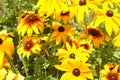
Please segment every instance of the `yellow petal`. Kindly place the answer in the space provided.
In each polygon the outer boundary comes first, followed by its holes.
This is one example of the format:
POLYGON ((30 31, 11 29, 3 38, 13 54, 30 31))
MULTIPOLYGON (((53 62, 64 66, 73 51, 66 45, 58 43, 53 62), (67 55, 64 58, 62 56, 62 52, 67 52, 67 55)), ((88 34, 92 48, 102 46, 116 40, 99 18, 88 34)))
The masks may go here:
POLYGON ((72 72, 70 73, 71 72, 67 72, 65 73, 64 73, 60 79, 61 80, 68 80, 72 79, 73 80, 72 77, 72 72))
POLYGON ((112 32, 112 27, 110 22, 108 18, 105 23, 105 28, 108 34, 111 36, 112 32))
POLYGON ((0 80, 4 80, 5 76, 6 76, 7 72, 5 68, 1 68, 3 69, 0 69, 0 80))
POLYGON ((0 70, 3 66, 4 56, 4 52, 0 50, 0 70))

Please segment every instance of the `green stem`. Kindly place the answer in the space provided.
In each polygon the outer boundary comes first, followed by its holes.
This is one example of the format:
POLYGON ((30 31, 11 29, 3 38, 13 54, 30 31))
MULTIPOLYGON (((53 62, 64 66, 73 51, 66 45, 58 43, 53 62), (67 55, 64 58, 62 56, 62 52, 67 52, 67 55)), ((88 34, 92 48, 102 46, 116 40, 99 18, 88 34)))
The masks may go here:
POLYGON ((86 30, 87 36, 88 38, 88 34, 87 25, 86 16, 85 18, 86 13, 84 13, 84 22, 86 30))
POLYGON ((19 57, 22 62, 24 69, 26 76, 26 77, 30 76, 28 74, 28 70, 26 64, 25 65, 25 60, 23 59, 21 55, 19 55, 19 57))
POLYGON ((57 69, 57 80, 59 80, 59 71, 57 69))
POLYGON ((12 67, 14 71, 16 74, 20 74, 20 73, 15 67, 13 63, 10 58, 10 56, 6 53, 5 52, 5 56, 12 67))

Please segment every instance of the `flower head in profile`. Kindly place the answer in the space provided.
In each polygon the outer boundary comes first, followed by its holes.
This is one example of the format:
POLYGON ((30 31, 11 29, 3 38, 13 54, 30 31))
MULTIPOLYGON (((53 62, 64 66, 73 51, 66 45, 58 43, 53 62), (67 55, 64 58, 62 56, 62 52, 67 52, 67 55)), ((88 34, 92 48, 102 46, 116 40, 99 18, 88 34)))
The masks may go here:
POLYGON ((8 34, 6 30, 2 30, 1 32, 0 30, 0 68, 3 68, 3 66, 7 66, 10 67, 10 65, 7 60, 5 56, 5 53, 9 55, 9 56, 11 59, 14 52, 14 45, 12 37, 8 37, 11 36, 9 32, 8 34))
POLYGON ((74 28, 74 26, 69 24, 67 25, 65 25, 55 24, 53 28, 54 30, 55 31, 51 34, 50 38, 50 42, 54 36, 55 38, 56 36, 56 42, 57 46, 63 39, 64 44, 66 40, 69 35, 74 35, 75 33, 75 31, 71 28, 74 28))
POLYGON ((114 65, 113 67, 112 63, 110 66, 110 64, 106 64, 105 66, 104 64, 104 69, 101 70, 102 77, 101 80, 120 80, 120 72, 118 71, 119 65, 114 65))
POLYGON ((77 48, 75 44, 73 43, 71 46, 67 41, 66 43, 65 46, 66 44, 66 49, 62 48, 57 50, 59 51, 56 53, 56 54, 61 61, 63 62, 70 59, 73 59, 85 62, 88 60, 88 55, 90 54, 86 53, 85 54, 85 49, 82 47, 77 48))
POLYGON ((67 62, 64 62, 60 65, 55 65, 55 68, 59 69, 57 70, 65 71, 65 73, 63 73, 62 78, 61 76, 60 80, 87 80, 87 77, 89 79, 93 79, 93 76, 91 70, 89 68, 89 64, 85 63, 75 60, 71 60, 67 62))
MULTIPOLYGON (((76 49, 80 47, 79 44, 79 39, 74 37, 75 36, 70 35, 68 41, 69 44, 72 48, 73 43, 76 47, 76 49)), ((63 49, 67 49, 65 43, 63 46, 63 49)))
POLYGON ((44 29, 44 23, 43 23, 45 19, 41 17, 37 14, 33 13, 35 12, 28 11, 30 12, 26 12, 21 15, 21 19, 19 24, 18 25, 17 30, 19 35, 24 36, 27 32, 27 35, 31 36, 34 31, 36 34, 39 34, 39 29, 42 33, 44 29))
POLYGON ((94 50, 93 46, 90 40, 85 40, 87 39, 83 40, 79 40, 79 46, 84 48, 86 51, 84 52, 88 53, 92 53, 94 50))
POLYGON ((120 20, 120 14, 118 13, 118 9, 111 9, 107 7, 106 9, 103 5, 103 9, 98 9, 96 12, 96 17, 93 22, 94 22, 94 23, 96 27, 100 25, 100 24, 104 24, 105 25, 105 29, 109 36, 111 36, 113 30, 115 34, 117 34, 119 30, 119 28, 120 22, 119 24, 120 20))
POLYGON ((67 2, 66 0, 39 0, 36 5, 35 7, 40 10, 38 10, 39 15, 43 16, 45 14, 48 16, 52 15, 54 12, 61 12, 62 10, 67 8, 68 7, 67 2))
POLYGON ((24 59, 25 55, 28 59, 29 57, 31 54, 31 53, 34 54, 39 54, 41 50, 40 41, 40 39, 36 36, 31 37, 29 36, 25 36, 23 40, 23 43, 20 44, 17 51, 19 53, 17 54, 22 54, 24 59))

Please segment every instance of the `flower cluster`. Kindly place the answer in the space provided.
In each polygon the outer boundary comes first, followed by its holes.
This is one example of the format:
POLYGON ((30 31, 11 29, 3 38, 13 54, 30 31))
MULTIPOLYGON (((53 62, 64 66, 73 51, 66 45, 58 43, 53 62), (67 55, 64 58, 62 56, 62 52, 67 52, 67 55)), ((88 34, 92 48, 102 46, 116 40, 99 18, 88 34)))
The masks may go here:
POLYGON ((8 32, 5 29, 0 31, 0 80, 34 80, 90 80, 120 80, 120 53, 119 55, 120 49, 120 11, 119 13, 120 7, 120 0, 38 0, 35 6, 32 4, 33 9, 29 10, 22 10, 17 17, 18 21, 15 28, 12 32, 8 32))

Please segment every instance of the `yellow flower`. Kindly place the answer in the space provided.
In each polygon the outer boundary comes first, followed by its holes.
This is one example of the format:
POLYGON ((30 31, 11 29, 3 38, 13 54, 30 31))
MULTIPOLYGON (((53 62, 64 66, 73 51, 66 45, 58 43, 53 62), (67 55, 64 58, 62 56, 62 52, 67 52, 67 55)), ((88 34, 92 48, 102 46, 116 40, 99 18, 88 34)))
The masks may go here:
POLYGON ((64 8, 65 10, 67 6, 68 7, 66 0, 39 0, 35 7, 40 10, 38 10, 38 13, 42 16, 46 14, 48 16, 52 15, 54 12, 54 11, 59 12, 61 12, 64 8))
POLYGON ((68 9, 67 10, 63 10, 60 12, 55 12, 55 16, 56 20, 63 20, 63 21, 65 24, 75 17, 76 16, 76 12, 74 8, 72 7, 68 7, 68 9))
POLYGON ((113 9, 115 10, 107 8, 106 9, 103 5, 103 9, 98 9, 98 11, 96 11, 96 17, 93 22, 94 22, 96 27, 100 25, 101 23, 104 24, 105 24, 105 28, 107 33, 111 36, 113 30, 115 34, 117 34, 119 30, 119 28, 120 22, 119 24, 120 20, 120 14, 118 13, 118 9, 113 9))
POLYGON ((70 34, 74 34, 75 33, 74 30, 71 29, 75 27, 74 26, 69 24, 68 25, 64 25, 56 24, 56 26, 55 24, 53 28, 55 31, 51 34, 50 39, 51 42, 52 38, 56 36, 56 42, 57 46, 63 39, 64 44, 66 40, 66 39, 70 34))
POLYGON ((78 22, 81 22, 83 19, 84 21, 85 13, 88 14, 89 8, 96 9, 97 9, 97 6, 94 4, 100 3, 98 1, 94 0, 73 0, 70 6, 73 7, 74 7, 74 8, 78 13, 77 14, 77 18, 78 22))
POLYGON ((105 38, 104 34, 100 29, 96 28, 88 28, 88 35, 91 41, 92 39, 93 42, 95 47, 98 48, 100 44, 105 44, 104 41, 104 36, 105 38))
POLYGON ((111 66, 107 64, 103 66, 105 67, 103 68, 105 69, 101 70, 102 76, 101 80, 120 80, 120 72, 119 74, 118 69, 119 65, 115 65, 115 66, 111 68, 111 66))
POLYGON ((28 57, 32 54, 30 53, 35 54, 39 54, 41 50, 40 41, 40 39, 36 36, 31 37, 29 36, 25 36, 23 40, 23 43, 20 43, 20 47, 19 45, 17 52, 19 53, 17 54, 23 54, 23 59, 26 55, 27 58, 30 58, 28 57))
POLYGON ((13 71, 9 70, 8 69, 8 73, 5 80, 24 80, 24 76, 23 76, 20 74, 15 74, 13 71))
POLYGON ((89 64, 85 63, 75 60, 70 60, 70 61, 66 63, 67 62, 64 62, 60 65, 55 65, 55 66, 58 70, 65 71, 65 72, 60 79, 61 80, 87 80, 87 78, 92 79, 93 79, 93 76, 91 70, 89 68, 89 64))
POLYGON ((88 60, 88 53, 83 52, 86 50, 82 47, 76 48, 76 44, 75 46, 74 42, 71 46, 70 44, 66 42, 65 46, 66 44, 66 49, 60 48, 62 49, 58 49, 58 52, 56 54, 62 62, 70 59, 74 59, 79 60, 85 62, 88 60))
POLYGON ((36 34, 39 34, 39 30, 40 30, 42 33, 44 29, 44 23, 43 23, 45 19, 41 17, 39 15, 34 13, 34 12, 31 12, 29 11, 29 12, 26 12, 21 15, 21 20, 20 20, 20 23, 18 24, 17 30, 19 35, 24 36, 26 32, 29 36, 31 36, 33 32, 34 31, 36 34), (38 29, 40 29, 38 30, 38 29))
POLYGON ((5 56, 4 57, 4 53, 7 53, 10 57, 11 59, 12 57, 13 52, 14 54, 14 46, 13 39, 10 37, 8 37, 9 33, 8 34, 6 30, 2 30, 0 33, 0 68, 4 67, 2 66, 6 66, 10 67, 10 66, 5 56))
POLYGON ((1 68, 0 71, 0 80, 4 80, 6 75, 7 75, 7 70, 5 68, 1 68))

